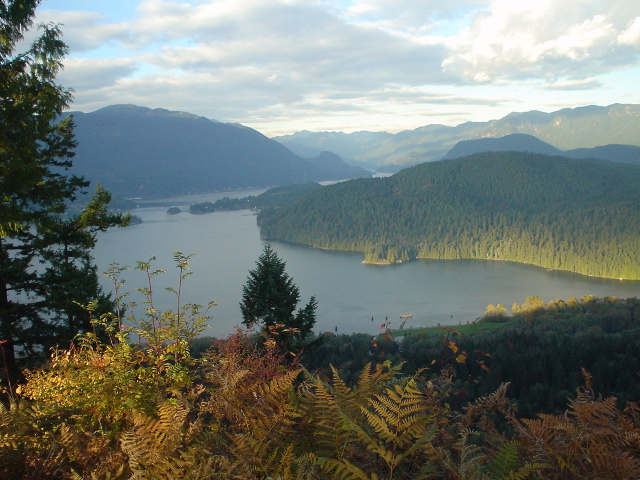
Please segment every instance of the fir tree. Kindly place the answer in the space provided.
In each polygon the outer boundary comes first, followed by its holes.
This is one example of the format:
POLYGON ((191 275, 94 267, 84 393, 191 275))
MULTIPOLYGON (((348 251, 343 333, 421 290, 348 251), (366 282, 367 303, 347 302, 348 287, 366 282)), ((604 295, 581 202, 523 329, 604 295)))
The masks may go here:
POLYGON ((297 341, 304 340, 311 331, 315 323, 317 303, 313 295, 306 305, 295 312, 300 296, 299 290, 285 270, 286 262, 280 259, 270 244, 266 244, 263 251, 256 264, 256 268, 250 271, 246 283, 243 287, 243 298, 240 304, 244 324, 249 327, 259 324, 264 332, 273 332, 278 333, 278 343, 283 345, 292 339, 297 341))
POLYGON ((99 288, 89 252, 95 241, 95 232, 127 221, 123 216, 107 214, 105 207, 110 195, 100 190, 82 214, 74 218, 65 215, 67 207, 88 184, 85 180, 69 173, 76 144, 72 116, 60 121, 60 117, 71 101, 71 92, 55 83, 55 79, 67 50, 56 25, 40 25, 40 34, 25 51, 19 51, 25 34, 32 25, 39 0, 12 1, 0 0, 0 166, 0 328, 1 372, 14 379, 23 364, 20 359, 36 360, 45 349, 60 340, 55 336, 63 330, 65 342, 77 332, 80 324, 70 309, 76 303, 105 297, 99 288))

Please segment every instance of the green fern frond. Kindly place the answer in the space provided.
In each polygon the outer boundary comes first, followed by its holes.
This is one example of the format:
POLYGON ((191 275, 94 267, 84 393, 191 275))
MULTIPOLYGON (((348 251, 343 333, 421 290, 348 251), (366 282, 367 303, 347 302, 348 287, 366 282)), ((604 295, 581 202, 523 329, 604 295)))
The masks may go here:
MULTIPOLYGON (((34 404, 25 400, 14 400, 10 399, 9 406, 5 406, 3 402, 0 402, 0 458, 2 458, 2 450, 16 452, 25 447, 25 445, 38 444, 41 431, 39 423, 41 415, 34 404)), ((4 463, 0 459, 0 464, 4 463)))
POLYGON ((480 472, 480 464, 484 455, 480 446, 469 442, 469 438, 477 433, 473 430, 465 427, 460 433, 454 449, 444 449, 441 447, 437 449, 442 464, 444 468, 452 473, 454 477, 463 480, 483 480, 487 477, 480 472), (454 460, 454 452, 459 452, 456 460, 454 460))
POLYGON ((273 456, 271 464, 266 468, 269 478, 284 480, 312 480, 316 479, 319 468, 317 455, 310 453, 300 456, 294 455, 294 444, 289 446, 276 452, 273 456))
POLYGON ((509 473, 509 477, 505 477, 505 480, 526 480, 530 478, 539 478, 539 473, 546 465, 542 463, 526 463, 515 471, 509 473))
POLYGON ((493 457, 488 465, 487 469, 495 479, 501 479, 510 478, 510 473, 513 472, 519 468, 518 443, 514 441, 515 442, 507 442, 503 444, 493 457))

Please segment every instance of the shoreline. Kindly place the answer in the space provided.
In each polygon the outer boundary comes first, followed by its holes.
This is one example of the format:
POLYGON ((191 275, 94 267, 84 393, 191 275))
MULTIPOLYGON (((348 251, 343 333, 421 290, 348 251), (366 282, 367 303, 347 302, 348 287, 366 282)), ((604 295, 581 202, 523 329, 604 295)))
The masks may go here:
MULTIPOLYGON (((418 260, 433 260, 444 261, 469 260, 502 262, 506 262, 529 266, 542 269, 548 272, 559 272, 577 275, 590 278, 626 282, 631 282, 640 283, 640 278, 631 278, 613 277, 594 275, 568 270, 547 267, 527 262, 512 260, 484 258, 475 258, 471 257, 455 258, 425 257, 415 257, 405 261, 401 261, 391 262, 387 260, 382 260, 373 262, 362 260, 362 264, 369 265, 387 266, 412 262, 418 260)), ((261 236, 259 237, 267 241, 272 240, 319 250, 366 254, 361 250, 353 250, 325 247, 314 246, 306 244, 270 237, 272 238, 261 236)))

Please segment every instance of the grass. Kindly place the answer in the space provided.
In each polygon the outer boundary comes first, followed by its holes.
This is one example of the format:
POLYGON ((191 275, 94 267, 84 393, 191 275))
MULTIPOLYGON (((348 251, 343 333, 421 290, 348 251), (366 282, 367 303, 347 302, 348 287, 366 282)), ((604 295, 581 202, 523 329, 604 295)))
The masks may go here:
POLYGON ((416 335, 437 336, 442 334, 449 330, 456 332, 462 335, 472 334, 476 332, 497 330, 511 323, 512 319, 511 317, 507 317, 505 321, 499 323, 489 322, 481 318, 472 323, 461 325, 445 325, 429 327, 406 329, 395 329, 391 330, 391 334, 395 337, 402 337, 406 335, 416 335))

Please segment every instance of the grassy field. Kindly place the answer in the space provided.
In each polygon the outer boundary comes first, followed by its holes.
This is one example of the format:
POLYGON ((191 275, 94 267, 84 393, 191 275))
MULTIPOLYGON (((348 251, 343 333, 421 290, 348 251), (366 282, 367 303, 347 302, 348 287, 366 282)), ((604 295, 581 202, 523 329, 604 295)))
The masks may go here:
POLYGON ((494 330, 501 328, 511 323, 511 319, 507 317, 506 321, 499 323, 488 322, 482 319, 478 320, 473 323, 460 325, 444 325, 431 327, 404 329, 392 329, 391 333, 395 338, 411 335, 418 335, 437 336, 445 333, 449 330, 455 331, 462 335, 474 334, 474 332, 494 330))

